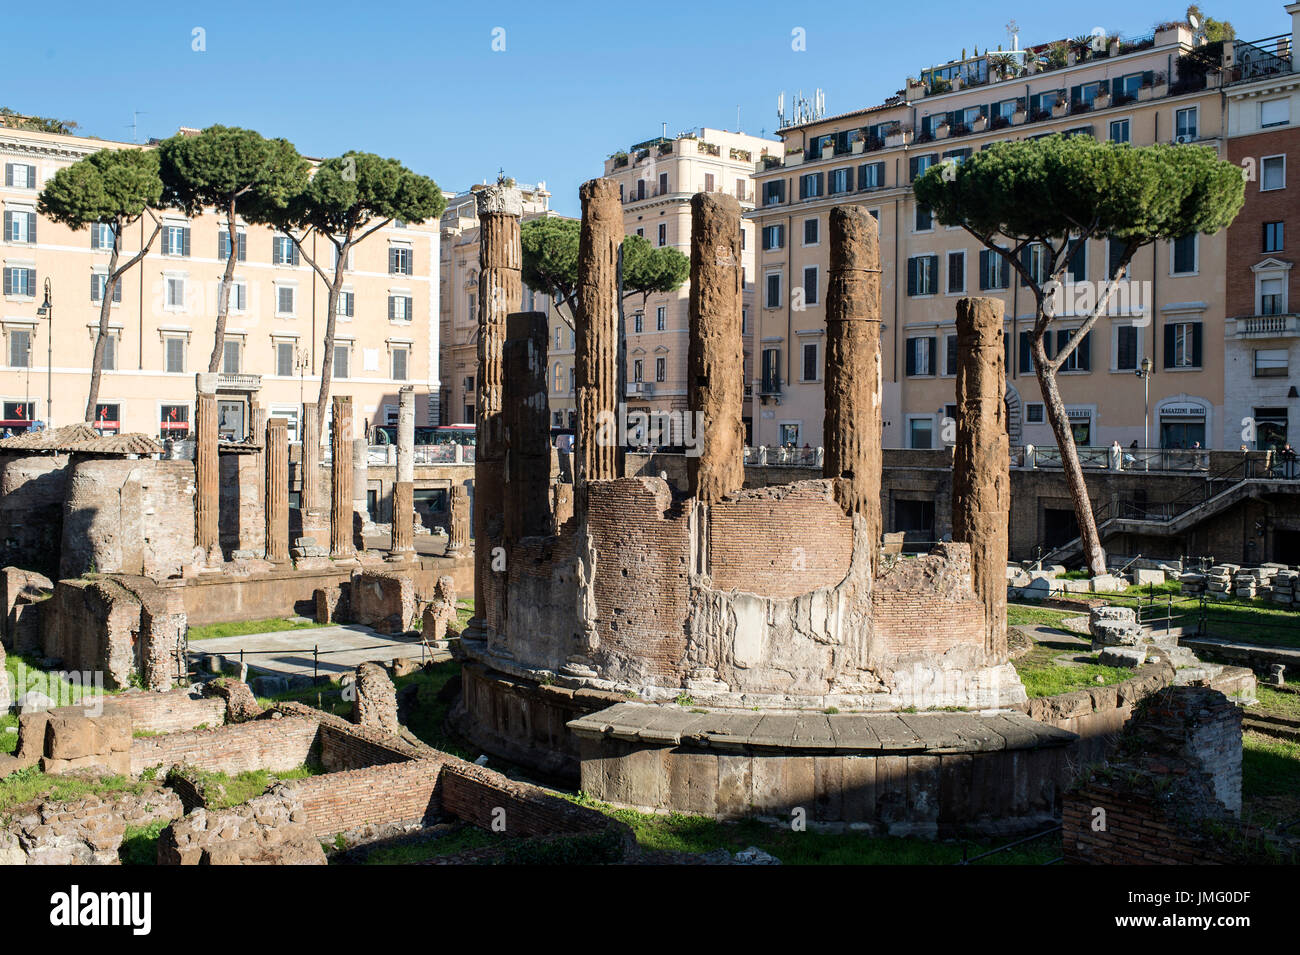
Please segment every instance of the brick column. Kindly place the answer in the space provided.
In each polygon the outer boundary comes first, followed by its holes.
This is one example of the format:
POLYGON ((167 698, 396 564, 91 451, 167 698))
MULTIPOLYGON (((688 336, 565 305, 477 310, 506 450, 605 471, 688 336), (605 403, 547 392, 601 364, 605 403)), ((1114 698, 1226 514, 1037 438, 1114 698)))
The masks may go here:
POLYGON ((288 466, 288 444, 287 421, 282 418, 272 418, 267 423, 265 433, 265 480, 266 560, 279 563, 288 561, 289 555, 288 494, 289 489, 288 466))
POLYGON ((967 543, 971 546, 973 586, 985 606, 986 650, 994 664, 1007 661, 1006 622, 1006 571, 1010 501, 1009 452, 1004 400, 1005 384, 1003 332, 1003 300, 990 297, 963 297, 957 301, 956 318, 958 362, 956 378, 957 415, 952 500, 954 541, 967 543))
POLYGON ((219 564, 223 561, 219 531, 220 488, 219 471, 217 398, 215 392, 215 375, 201 373, 196 376, 197 388, 195 422, 196 444, 195 469, 195 518, 196 522, 195 545, 209 564, 219 564))
POLYGON ((396 478, 393 490, 393 512, 391 516, 392 538, 390 556, 399 559, 407 558, 414 553, 413 534, 413 461, 415 406, 414 401, 414 387, 407 385, 399 389, 399 403, 396 456, 396 478))
POLYGON ((621 476, 621 451, 616 428, 618 405, 622 399, 618 392, 618 313, 617 260, 624 233, 623 212, 616 181, 609 179, 593 179, 581 185, 582 217, 578 262, 575 368, 577 395, 577 441, 574 482, 579 486, 590 480, 611 480, 621 476))
POLYGON ((352 400, 350 396, 333 396, 331 484, 330 541, 330 556, 334 558, 347 558, 355 555, 353 532, 352 449, 352 400))
POLYGON ((551 529, 550 475, 552 450, 549 438, 549 412, 547 396, 547 347, 549 332, 547 316, 542 312, 511 313, 508 320, 504 360, 503 414, 506 432, 507 462, 504 502, 504 533, 507 540, 514 541, 522 537, 548 535, 551 529))
POLYGON ((870 567, 876 567, 882 531, 880 496, 882 460, 882 374, 880 344, 881 316, 878 227, 874 218, 861 207, 833 207, 829 215, 829 279, 826 299, 827 336, 825 360, 824 477, 837 480, 836 495, 848 513, 861 515, 865 539, 870 542, 870 567))
POLYGON ((463 483, 451 486, 449 498, 449 537, 447 549, 447 556, 459 555, 468 544, 470 535, 470 508, 468 488, 463 483))
POLYGON ((711 503, 744 486, 743 448, 744 434, 742 418, 744 378, 742 338, 741 241, 740 205, 734 196, 699 192, 691 199, 691 224, 692 236, 689 311, 688 378, 688 406, 696 421, 693 430, 699 443, 699 454, 686 457, 690 494, 703 503, 711 503))
POLYGON ((474 521, 475 535, 475 615, 469 629, 478 634, 497 623, 499 612, 489 608, 489 595, 494 606, 501 607, 502 589, 492 586, 491 552, 501 535, 505 458, 504 425, 502 418, 503 355, 507 315, 519 309, 522 299, 520 223, 523 197, 518 189, 498 183, 476 192, 476 204, 480 227, 480 245, 478 373, 476 383, 476 424, 474 521))
MULTIPOLYGON (((304 403, 302 411, 301 429, 302 441, 302 472, 300 510, 303 536, 313 536, 321 531, 322 525, 319 504, 320 434, 316 411, 317 403, 304 403)), ((318 545, 324 543, 318 539, 318 545)))

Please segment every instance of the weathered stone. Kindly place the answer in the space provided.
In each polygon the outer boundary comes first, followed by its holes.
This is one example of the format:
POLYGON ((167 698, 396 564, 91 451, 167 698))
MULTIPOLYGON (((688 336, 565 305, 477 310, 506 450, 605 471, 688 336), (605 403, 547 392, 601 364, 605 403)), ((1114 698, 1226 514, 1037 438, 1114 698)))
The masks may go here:
POLYGON ((330 536, 330 556, 334 558, 349 558, 355 555, 353 509, 353 471, 351 466, 353 419, 352 400, 350 396, 335 395, 333 399, 331 487, 330 536))
POLYGON ((399 405, 397 429, 396 478, 393 491, 392 538, 391 552, 393 557, 406 558, 414 553, 413 537, 414 531, 413 485, 414 477, 414 422, 415 418, 414 387, 407 385, 399 389, 399 405))
POLYGON ((397 717, 397 700, 394 685, 383 667, 374 663, 364 663, 357 667, 356 675, 353 723, 395 734, 400 732, 401 727, 397 717))
POLYGON ((1145 663, 1147 656, 1147 650, 1145 646, 1106 646, 1099 654, 1098 661, 1102 666, 1123 667, 1138 667, 1145 663))
POLYGON ((195 424, 196 451, 195 462, 195 548, 199 561, 219 565, 222 561, 219 526, 219 469, 217 397, 214 391, 205 391, 205 386, 212 386, 212 376, 201 373, 195 377, 197 386, 195 424))
POLYGON ((735 196, 713 193, 697 193, 691 199, 691 273, 689 299, 688 407, 694 418, 698 453, 687 456, 688 493, 702 503, 713 503, 744 486, 743 448, 744 360, 742 344, 742 272, 740 206, 735 196))
POLYGON ((436 583, 433 599, 423 612, 422 621, 422 635, 425 640, 435 643, 447 640, 447 625, 456 618, 456 594, 453 577, 442 575, 436 583))
POLYGON ((410 629, 416 614, 416 602, 413 577, 407 571, 375 571, 363 570, 352 574, 349 593, 349 611, 351 622, 373 627, 381 633, 402 633, 410 629))
POLYGON ((460 554, 468 544, 470 536, 470 503, 468 489, 463 483, 451 486, 449 498, 449 530, 447 546, 447 554, 450 556, 460 554))
POLYGON ((289 485, 289 458, 287 420, 283 418, 272 418, 267 423, 265 437, 266 447, 265 456, 266 478, 265 503, 266 535, 266 560, 281 563, 288 561, 289 509, 288 503, 289 485))
POLYGON ((986 651, 993 663, 1007 661, 1005 568, 1007 559, 1010 505, 1009 449, 1004 396, 1005 382, 1002 299, 987 297, 964 297, 957 302, 956 324, 958 345, 956 446, 953 467, 953 539, 971 544, 973 585, 985 607, 986 651))
POLYGON ((576 321, 575 377, 577 392, 577 442, 574 485, 597 480, 611 480, 621 476, 620 443, 610 432, 621 398, 618 393, 619 305, 617 299, 618 252, 624 236, 623 210, 617 183, 611 179, 593 179, 580 186, 582 217, 579 249, 576 321))

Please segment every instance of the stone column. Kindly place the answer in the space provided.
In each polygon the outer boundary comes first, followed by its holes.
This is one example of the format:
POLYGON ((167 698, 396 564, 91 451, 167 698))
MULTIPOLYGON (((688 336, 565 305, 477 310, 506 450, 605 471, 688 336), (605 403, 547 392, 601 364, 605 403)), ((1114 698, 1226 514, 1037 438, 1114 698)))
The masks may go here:
POLYGON ((303 536, 311 537, 319 532, 322 524, 319 505, 320 433, 316 411, 317 403, 304 403, 302 410, 301 428, 302 444, 302 472, 300 510, 303 536))
POLYGON ((1006 571, 1010 501, 1009 450, 1004 401, 1005 379, 1003 336, 1004 305, 1001 299, 989 297, 963 297, 957 301, 956 320, 958 363, 956 378, 957 415, 952 497, 954 541, 968 543, 971 547, 973 585, 985 608, 986 650, 994 664, 1007 661, 1006 622, 1006 571))
POLYGON ((196 522, 195 545, 209 564, 221 564, 223 557, 220 545, 219 524, 220 494, 216 376, 200 372, 196 377, 196 404, 195 423, 196 445, 195 468, 195 518, 196 522))
POLYGON ((265 433, 265 480, 266 560, 279 563, 287 561, 289 557, 288 494, 288 443, 287 420, 282 418, 272 418, 267 423, 265 433))
MULTIPOLYGON (((352 486, 354 513, 360 515, 362 528, 374 518, 368 512, 368 455, 369 441, 364 437, 354 437, 351 444, 352 486)), ((364 550, 364 541, 358 541, 357 546, 364 550)))
POLYGON ((352 433, 353 425, 351 396, 333 396, 330 534, 330 556, 334 558, 349 558, 355 555, 353 532, 353 502, 352 433))
POLYGON ((413 538, 413 462, 415 406, 414 399, 414 387, 408 385, 400 388, 397 433, 395 481, 393 491, 393 512, 391 516, 392 538, 390 557, 405 559, 414 553, 413 538))
POLYGON ((699 441, 698 454, 686 457, 690 494, 703 503, 711 503, 744 486, 743 388, 741 224, 739 202, 732 196, 699 192, 692 197, 692 238, 689 310, 688 381, 688 406, 695 422, 691 429, 699 441))
POLYGON ((449 497, 449 536, 447 550, 447 556, 453 556, 460 554, 468 544, 470 535, 470 506, 468 488, 462 484, 451 486, 449 497))
POLYGON ((547 385, 547 346, 549 331, 547 316, 542 312, 523 312, 509 315, 504 360, 503 414, 506 433, 507 461, 504 503, 504 533, 507 540, 514 541, 522 537, 548 535, 551 529, 550 475, 551 455, 547 385))
POLYGON ((497 614, 489 609, 489 594, 499 606, 502 589, 491 587, 491 552, 501 534, 505 458, 504 425, 502 417, 503 355, 507 315, 518 310, 522 301, 520 222, 522 214, 522 194, 514 187, 498 183, 476 192, 476 205, 480 227, 480 245, 478 373, 476 381, 476 425, 474 519, 475 537, 475 617, 468 629, 482 634, 488 624, 495 626, 497 614))
POLYGON ((829 215, 829 279, 826 299, 827 336, 825 360, 824 477, 837 480, 836 495, 849 514, 861 515, 865 539, 870 542, 869 560, 873 571, 878 560, 882 529, 881 511, 882 429, 881 301, 878 227, 874 218, 861 207, 833 207, 829 215))
MULTIPOLYGON (((250 429, 248 438, 249 442, 262 445, 262 450, 258 453, 254 467, 257 472, 264 473, 266 448, 268 411, 265 406, 254 404, 250 406, 250 429)), ((259 481, 257 491, 260 505, 264 508, 266 504, 264 481, 259 481)))
POLYGON ((593 179, 581 185, 582 217, 578 262, 575 368, 578 410, 575 485, 594 480, 611 480, 621 476, 621 448, 616 426, 618 405, 622 398, 618 393, 618 315, 617 258, 624 234, 623 213, 616 181, 609 179, 593 179))

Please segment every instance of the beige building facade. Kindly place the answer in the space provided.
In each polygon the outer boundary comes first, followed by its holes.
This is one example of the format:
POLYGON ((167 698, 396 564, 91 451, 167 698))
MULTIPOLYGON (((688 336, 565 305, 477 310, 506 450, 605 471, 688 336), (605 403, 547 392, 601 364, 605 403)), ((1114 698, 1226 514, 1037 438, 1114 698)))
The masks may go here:
MULTIPOLYGON (((298 440, 302 403, 317 401, 322 361, 334 363, 332 394, 352 394, 359 429, 396 422, 399 388, 415 384, 418 393, 438 394, 439 232, 436 224, 392 223, 354 249, 340 303, 334 355, 323 355, 327 288, 287 238, 261 226, 239 225, 234 245, 237 263, 219 379, 222 436, 240 440, 248 434, 254 405, 289 420, 291 440, 298 440)), ((110 246, 102 228, 74 230, 43 218, 36 210, 39 192, 56 171, 102 148, 128 148, 130 144, 0 128, 0 158, 6 174, 0 192, 7 229, 0 244, 4 275, 0 320, 3 343, 0 388, 5 427, 17 429, 34 420, 60 425, 83 420, 110 246), (53 313, 39 314, 48 284, 53 313)), ((217 289, 231 244, 224 223, 208 212, 193 218, 169 209, 160 213, 163 229, 144 259, 124 276, 112 305, 110 339, 94 422, 104 433, 141 432, 163 438, 184 438, 194 422, 194 373, 206 370, 213 347, 217 289)), ((123 256, 131 256, 149 236, 153 223, 147 218, 123 238, 123 256)), ((333 253, 319 237, 310 248, 327 272, 333 267, 333 253)))
MULTIPOLYGON (((1006 305, 1007 404, 1012 445, 1055 446, 1028 351, 1035 302, 1014 271, 962 229, 941 226, 913 199, 912 182, 934 163, 963 160, 990 143, 1064 133, 1138 145, 1168 143, 1209 145, 1226 158, 1221 63, 1201 63, 1199 43, 1187 26, 1171 25, 1144 38, 1096 40, 1084 51, 1063 43, 977 56, 925 70, 896 96, 878 106, 782 127, 783 157, 770 160, 755 176, 758 205, 750 216, 758 232, 756 445, 821 444, 829 208, 848 203, 863 205, 878 219, 881 232, 885 447, 929 448, 951 443, 956 364, 955 301, 963 295, 996 295, 1006 305)), ((1138 252, 1116 301, 1058 377, 1077 443, 1085 447, 1128 446, 1221 447, 1223 431, 1226 232, 1147 247, 1138 252), (1149 381, 1136 374, 1147 357, 1155 363, 1149 381)), ((1099 292, 1109 277, 1111 250, 1106 240, 1094 240, 1070 264, 1064 306, 1054 324, 1048 352, 1056 351, 1089 314, 1088 291, 1099 292)), ((1041 261, 1031 248, 1026 266, 1039 271, 1041 261)))
MULTIPOLYGON (((737 197, 744 215, 755 207, 753 173, 766 156, 780 149, 779 141, 721 130, 705 128, 673 137, 660 136, 611 155, 604 164, 603 175, 618 182, 623 203, 626 234, 643 236, 653 247, 673 246, 689 258, 691 233, 691 196, 698 192, 724 193, 737 197)), ((686 368, 689 321, 689 279, 677 292, 625 299, 624 305, 626 380, 625 400, 628 412, 684 411, 687 406, 686 368)), ((754 322, 755 230, 747 219, 743 224, 744 324, 746 369, 752 369, 755 350, 754 322)), ((747 374, 745 420, 747 433, 753 424, 753 376, 747 374)))

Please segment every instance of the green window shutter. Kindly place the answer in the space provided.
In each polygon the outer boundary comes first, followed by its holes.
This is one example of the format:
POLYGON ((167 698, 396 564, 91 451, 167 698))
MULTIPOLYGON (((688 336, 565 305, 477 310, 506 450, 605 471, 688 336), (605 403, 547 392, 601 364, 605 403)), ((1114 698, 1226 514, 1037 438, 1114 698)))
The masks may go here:
POLYGON ((905 375, 912 376, 916 374, 916 345, 919 339, 908 339, 906 351, 906 366, 905 375))
POLYGON ((1166 324, 1163 331, 1164 339, 1164 368, 1168 369, 1174 367, 1175 359, 1175 326, 1172 324, 1166 324))
POLYGON ((1086 371, 1090 371, 1091 345, 1091 331, 1084 336, 1079 345, 1077 351, 1077 365, 1080 370, 1086 371))
POLYGON ((1202 367, 1202 323, 1197 322, 1192 325, 1193 342, 1192 347, 1192 363, 1194 367, 1202 367))
POLYGON ((182 244, 181 255, 187 257, 191 254, 190 240, 191 236, 191 231, 189 227, 187 227, 182 230, 182 244))
MULTIPOLYGON (((1031 269, 1031 246, 1025 246, 1020 253, 1020 261, 1022 269, 1027 272, 1031 269)), ((1020 278, 1021 287, 1027 287, 1028 284, 1023 273, 1020 278)))
POLYGON ((908 260, 908 290, 907 294, 915 297, 917 288, 917 275, 918 261, 915 257, 908 260))
POLYGON ((957 346, 957 335, 949 335, 946 339, 946 361, 944 370, 945 374, 951 375, 956 374, 958 353, 957 346))
POLYGON ((1033 369, 1030 342, 1030 333, 1022 330, 1019 334, 1019 373, 1026 374, 1032 373, 1033 369))

